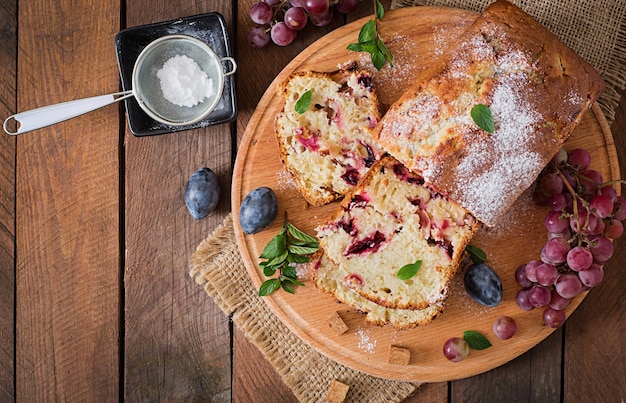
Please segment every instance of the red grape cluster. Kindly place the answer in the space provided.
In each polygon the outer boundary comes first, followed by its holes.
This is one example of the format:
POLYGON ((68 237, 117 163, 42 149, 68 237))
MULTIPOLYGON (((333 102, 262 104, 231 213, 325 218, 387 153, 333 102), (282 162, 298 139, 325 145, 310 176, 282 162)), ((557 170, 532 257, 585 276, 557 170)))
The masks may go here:
POLYGON ((523 288, 518 292, 516 300, 519 307, 524 310, 544 307, 543 320, 546 325, 555 328, 560 327, 565 321, 566 316, 564 311, 571 299, 599 284, 604 277, 603 266, 614 252, 612 240, 621 236, 624 230, 622 222, 626 217, 626 198, 617 195, 616 191, 610 183, 603 183, 602 175, 597 171, 589 169, 591 158, 588 150, 576 149, 567 152, 561 149, 540 176, 533 195, 536 203, 549 206, 551 210, 545 215, 544 223, 548 233, 548 240, 541 251, 540 260, 533 260, 518 267, 515 273, 516 282, 523 288))
POLYGON ((343 14, 347 14, 355 10, 360 0, 262 0, 252 5, 250 12, 251 20, 258 25, 251 29, 248 36, 248 41, 251 46, 258 48, 264 47, 271 41, 280 46, 287 46, 296 38, 297 32, 304 28, 308 22, 316 26, 326 26, 331 22, 334 10, 343 14))

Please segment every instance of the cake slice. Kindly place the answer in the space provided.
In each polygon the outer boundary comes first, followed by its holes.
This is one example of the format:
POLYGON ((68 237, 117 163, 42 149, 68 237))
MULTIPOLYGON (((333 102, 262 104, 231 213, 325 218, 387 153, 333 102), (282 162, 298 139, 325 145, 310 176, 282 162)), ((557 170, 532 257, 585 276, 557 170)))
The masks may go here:
POLYGON ((364 323, 381 326, 390 324, 399 329, 407 329, 429 323, 443 312, 444 301, 440 301, 425 308, 417 310, 409 309, 396 309, 384 307, 369 300, 354 292, 343 283, 345 273, 321 251, 312 260, 311 267, 312 279, 317 288, 331 295, 339 301, 348 305, 357 310, 366 314, 364 323))
POLYGON ((529 187, 544 167, 563 144, 604 89, 604 80, 592 67, 528 14, 506 1, 498 0, 486 9, 459 39, 456 45, 444 53, 437 63, 416 77, 414 84, 390 108, 372 134, 381 146, 411 170, 421 173, 428 183, 462 205, 487 226, 493 226, 525 189, 529 187), (491 133, 480 128, 471 116, 472 109, 479 104, 487 106, 492 115, 495 130, 491 133))
POLYGON ((377 98, 372 86, 369 73, 352 69, 343 69, 333 73, 328 73, 309 71, 294 73, 278 86, 277 93, 285 99, 284 109, 275 117, 275 131, 283 164, 292 175, 300 192, 307 202, 315 206, 320 206, 338 199, 355 186, 371 166, 383 153, 379 146, 372 140, 370 131, 378 122, 380 118, 377 98), (300 102, 304 106, 302 110, 296 110, 296 103, 310 93, 310 102, 300 102))
POLYGON ((450 280, 457 270, 466 245, 478 228, 478 223, 468 212, 457 203, 425 186, 422 177, 410 171, 392 157, 384 157, 373 166, 356 188, 346 195, 332 221, 316 228, 321 247, 331 261, 339 266, 343 276, 342 283, 348 288, 376 304, 395 309, 423 309, 445 301, 450 280), (418 272, 409 279, 402 279, 396 274, 404 265, 415 264, 421 262, 418 272))

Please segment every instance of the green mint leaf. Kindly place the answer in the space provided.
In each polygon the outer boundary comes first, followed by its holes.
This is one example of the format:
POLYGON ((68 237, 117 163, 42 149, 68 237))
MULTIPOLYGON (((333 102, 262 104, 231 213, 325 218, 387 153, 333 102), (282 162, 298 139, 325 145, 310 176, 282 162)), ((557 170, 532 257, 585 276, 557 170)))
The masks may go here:
POLYGON ((260 265, 262 268, 263 272, 266 277, 270 277, 272 276, 276 273, 277 267, 278 266, 274 266, 260 265))
POLYGON ((308 108, 310 105, 312 101, 312 90, 307 90, 309 91, 304 92, 295 104, 294 109, 297 113, 301 114, 305 112, 308 108))
POLYGON ((280 254, 267 261, 267 266, 280 266, 287 258, 289 254, 290 253, 286 250, 280 254))
POLYGON ((277 256, 281 255, 286 251, 287 245, 287 241, 286 232, 282 231, 271 239, 264 249, 260 257, 261 258, 270 260, 277 256))
POLYGON ((289 245, 288 250, 289 248, 289 253, 293 254, 302 255, 308 255, 314 253, 318 250, 318 245, 316 244, 313 246, 305 246, 293 245, 289 245))
POLYGON ((376 16, 378 19, 382 19, 384 16, 385 10, 384 12, 384 7, 380 1, 378 0, 376 0, 376 16))
POLYGON ((385 62, 385 58, 382 52, 378 49, 375 50, 375 51, 371 53, 371 60, 374 66, 377 70, 381 70, 384 66, 385 62))
POLYGON ((300 282, 296 279, 294 278, 284 277, 282 280, 283 283, 285 283, 298 286, 304 286, 304 284, 300 282))
POLYGON ((465 249, 465 250, 468 254, 473 262, 476 263, 483 263, 486 261, 487 257, 485 252, 481 249, 475 246, 471 245, 467 245, 465 249))
POLYGON ((301 264, 310 262, 310 259, 306 256, 305 256, 290 254, 288 257, 287 261, 290 263, 292 263, 301 264))
POLYGON ((282 273, 283 277, 289 278, 292 279, 297 279, 297 274, 296 269, 292 266, 287 265, 282 269, 282 273))
POLYGON ((418 260, 414 263, 405 265, 400 268, 397 273, 397 277, 401 280, 407 280, 411 278, 415 275, 416 275, 420 268, 421 268, 422 260, 418 260))
POLYGON ((476 350, 482 350, 492 346, 492 345, 486 337, 480 333, 475 331, 464 331, 463 339, 467 342, 469 347, 476 350))
POLYGON ((259 296, 267 296, 279 289, 281 285, 281 281, 277 278, 272 278, 262 283, 259 290, 259 296))
POLYGON ((300 230, 290 223, 287 223, 288 231, 290 236, 299 241, 302 241, 312 243, 316 243, 317 245, 317 240, 315 237, 311 236, 300 230))
POLYGON ((495 129, 493 117, 490 108, 483 104, 476 104, 471 110, 471 116, 474 122, 482 129, 489 133, 493 133, 495 129))
POLYGON ((364 24, 359 33, 358 38, 358 43, 363 43, 373 41, 375 40, 377 34, 376 23, 374 19, 371 19, 364 24))
POLYGON ((378 49, 380 49, 386 60, 389 63, 390 67, 393 67, 392 60, 393 60, 393 56, 386 46, 382 40, 383 39, 379 39, 377 43, 378 49))
POLYGON ((293 287, 289 284, 285 282, 282 282, 281 285, 284 291, 285 291, 291 294, 295 294, 295 291, 293 287))
POLYGON ((347 50, 358 52, 360 52, 364 51, 363 46, 363 44, 359 43, 351 43, 347 46, 347 50))

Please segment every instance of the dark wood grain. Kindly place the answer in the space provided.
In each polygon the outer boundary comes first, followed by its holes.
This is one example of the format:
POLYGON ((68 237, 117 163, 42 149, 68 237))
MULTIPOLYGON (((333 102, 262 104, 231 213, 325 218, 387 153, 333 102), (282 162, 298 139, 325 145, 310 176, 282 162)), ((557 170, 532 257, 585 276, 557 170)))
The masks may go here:
MULTIPOLYGON (((0 135, 0 337, 3 341, 0 345, 0 401, 11 401, 15 399, 14 376, 14 354, 15 340, 14 336, 15 280, 15 163, 16 138, 0 135)), ((15 0, 0 0, 0 60, 4 61, 0 65, 0 116, 7 116, 14 112, 16 105, 16 90, 17 10, 17 5, 15 0)))
MULTIPOLYGON (((126 257, 124 274, 125 294, 125 315, 124 396, 131 401, 230 401, 230 332, 228 318, 187 275, 189 259, 195 248, 226 216, 230 207, 229 186, 231 175, 231 125, 225 124, 213 127, 153 137, 137 138, 126 129, 125 154, 125 199, 126 257), (218 208, 203 220, 194 220, 187 211, 183 198, 185 185, 191 173, 205 166, 211 168, 220 178, 222 193, 218 208)), ((215 1, 197 2, 175 2, 161 0, 127 2, 126 25, 130 27, 214 11, 220 12, 224 17, 232 34, 232 5, 228 2, 215 1)))
MULTIPOLYGON (((106 109, 18 138, 16 178, 17 194, 16 275, 16 397, 21 401, 45 401, 66 400, 75 401, 116 400, 119 395, 119 312, 120 304, 119 281, 120 259, 119 194, 119 118, 116 109, 106 109)), ((19 3, 19 16, 17 110, 23 110, 77 98, 110 93, 117 90, 119 81, 114 50, 111 40, 119 25, 120 8, 118 2, 87 0, 79 2, 57 2, 23 1, 19 3)))

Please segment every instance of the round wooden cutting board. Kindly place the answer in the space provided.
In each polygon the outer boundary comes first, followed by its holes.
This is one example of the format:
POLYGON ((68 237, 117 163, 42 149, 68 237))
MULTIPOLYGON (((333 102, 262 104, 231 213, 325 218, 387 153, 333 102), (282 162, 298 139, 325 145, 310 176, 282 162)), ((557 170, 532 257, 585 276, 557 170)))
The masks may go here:
MULTIPOLYGON (((519 288, 514 279, 514 272, 518 265, 537 258, 547 236, 542 220, 547 210, 535 206, 528 191, 519 198, 498 227, 480 230, 471 243, 484 250, 488 257, 487 263, 497 271, 503 283, 503 301, 496 307, 490 308, 480 305, 467 295, 462 284, 462 275, 457 275, 453 281, 444 314, 430 324, 409 330, 397 330, 390 326, 378 327, 363 324, 364 315, 322 293, 305 277, 305 287, 298 287, 294 296, 281 290, 264 299, 279 319, 301 339, 330 358, 347 366, 378 377, 407 381, 426 382, 453 380, 481 373, 501 365, 522 354, 547 337, 554 330, 543 326, 542 309, 525 312, 516 306, 515 296, 519 288), (461 337, 466 329, 481 332, 494 346, 482 351, 472 350, 464 361, 456 363, 448 361, 442 354, 443 343, 450 337, 461 337), (518 325, 517 333, 511 340, 501 341, 492 334, 492 324, 501 314, 513 317, 518 325), (388 349, 391 345, 409 348, 412 357, 408 366, 394 365, 387 362, 388 349), (330 329, 328 319, 337 310, 350 329, 338 337, 330 329)), ((394 68, 385 67, 381 72, 376 72, 367 55, 347 51, 345 46, 355 41, 365 19, 347 25, 320 39, 300 54, 279 74, 263 96, 247 127, 236 161, 232 193, 232 208, 235 224, 236 240, 252 281, 257 289, 266 278, 258 266, 258 257, 270 239, 278 233, 286 210, 290 222, 311 235, 315 235, 315 227, 327 221, 336 209, 337 203, 321 207, 310 207, 301 197, 281 164, 273 129, 274 116, 282 109, 282 99, 275 95, 275 86, 293 72, 299 70, 334 71, 339 64, 354 60, 373 73, 376 90, 383 105, 388 105, 398 98, 418 71, 431 63, 477 16, 473 13, 454 9, 419 7, 388 11, 378 28, 394 56, 394 68), (271 187, 278 194, 279 216, 269 228, 255 235, 243 235, 238 222, 239 204, 251 190, 260 186, 271 187)), ((619 167, 611 133, 599 108, 595 105, 568 141, 567 148, 585 147, 592 155, 592 168, 601 172, 606 180, 619 178, 619 167)), ((584 298, 584 294, 573 301, 567 311, 568 317, 584 298)))

